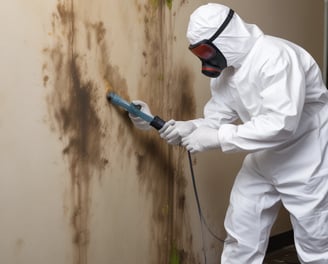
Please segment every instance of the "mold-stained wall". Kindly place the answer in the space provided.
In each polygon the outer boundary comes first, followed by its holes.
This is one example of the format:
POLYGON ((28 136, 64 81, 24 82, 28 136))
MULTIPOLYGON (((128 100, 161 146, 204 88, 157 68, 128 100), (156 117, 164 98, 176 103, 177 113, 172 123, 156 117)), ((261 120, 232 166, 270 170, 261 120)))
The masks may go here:
POLYGON ((0 227, 2 232, 0 262, 8 263, 167 263, 178 254, 188 263, 197 262, 198 256, 194 252, 190 225, 185 207, 185 190, 187 183, 182 162, 185 152, 171 149, 160 139, 155 131, 139 132, 130 123, 126 113, 108 104, 104 96, 109 86, 127 100, 138 98, 148 101, 154 112, 168 118, 174 114, 177 119, 188 119, 195 115, 195 101, 193 91, 193 73, 185 62, 173 60, 175 13, 185 5, 184 1, 178 2, 174 12, 171 1, 93 1, 56 0, 44 2, 35 0, 30 2, 12 1, 1 8, 2 36, 4 40, 1 44, 3 53, 2 64, 1 92, 2 98, 1 125, 3 136, 1 142, 1 207, 3 216, 0 227), (185 237, 186 243, 182 246, 180 237, 185 237))
MULTIPOLYGON (((106 91, 110 88, 127 100, 139 99, 148 102, 153 112, 165 119, 185 120, 201 116, 203 106, 209 96, 208 79, 199 74, 199 61, 188 52, 185 35, 189 16, 196 7, 207 1, 169 0, 92 0, 13 0, 2 3, 0 11, 0 134, 0 264, 98 264, 153 263, 160 264, 203 263, 202 246, 206 248, 209 261, 217 261, 223 246, 204 230, 205 244, 203 245, 200 224, 192 188, 186 153, 182 148, 169 146, 161 140, 155 130, 141 131, 134 128, 124 111, 108 104, 105 97, 106 91)), ((202 205, 207 221, 218 236, 224 237, 223 220, 233 179, 240 166, 243 155, 227 155, 215 151, 192 156, 202 205)), ((230 5, 242 15, 255 19, 249 22, 263 24, 270 32, 281 34, 286 37, 292 32, 292 40, 302 40, 320 61, 323 36, 313 37, 309 22, 322 26, 319 14, 320 5, 314 7, 307 22, 312 42, 302 34, 295 34, 295 27, 274 26, 275 21, 267 22, 266 16, 251 7, 279 14, 282 9, 275 6, 276 0, 263 3, 259 0, 248 6, 237 0, 220 2, 230 5), (268 6, 276 8, 268 10, 268 6)), ((310 7, 298 4, 294 14, 296 21, 302 21, 303 12, 310 7)), ((277 228, 278 232, 286 227, 284 216, 277 228)), ((285 5, 288 10, 293 11, 293 5, 285 5)))

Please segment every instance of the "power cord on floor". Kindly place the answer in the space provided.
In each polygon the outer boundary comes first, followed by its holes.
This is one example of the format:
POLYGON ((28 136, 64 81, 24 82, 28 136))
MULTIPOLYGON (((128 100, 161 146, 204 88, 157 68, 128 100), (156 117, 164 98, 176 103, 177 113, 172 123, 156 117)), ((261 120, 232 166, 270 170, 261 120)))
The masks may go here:
POLYGON ((226 242, 224 241, 226 240, 222 239, 215 234, 211 229, 207 223, 202 211, 198 194, 195 177, 192 161, 191 154, 189 150, 188 152, 188 157, 191 175, 194 193, 196 201, 198 212, 200 220, 201 228, 201 232, 203 248, 203 252, 204 256, 205 264, 207 264, 206 251, 204 247, 205 247, 205 240, 203 226, 205 226, 208 232, 218 241, 222 243, 226 242))

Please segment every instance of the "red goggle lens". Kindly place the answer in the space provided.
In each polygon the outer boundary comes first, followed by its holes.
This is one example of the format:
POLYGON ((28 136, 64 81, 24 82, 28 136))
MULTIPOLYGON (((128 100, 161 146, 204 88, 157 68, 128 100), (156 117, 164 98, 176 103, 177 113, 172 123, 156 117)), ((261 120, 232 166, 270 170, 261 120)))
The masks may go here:
POLYGON ((216 50, 211 46, 207 44, 201 44, 194 47, 190 47, 191 52, 198 57, 202 59, 208 60, 209 59, 216 55, 216 50))

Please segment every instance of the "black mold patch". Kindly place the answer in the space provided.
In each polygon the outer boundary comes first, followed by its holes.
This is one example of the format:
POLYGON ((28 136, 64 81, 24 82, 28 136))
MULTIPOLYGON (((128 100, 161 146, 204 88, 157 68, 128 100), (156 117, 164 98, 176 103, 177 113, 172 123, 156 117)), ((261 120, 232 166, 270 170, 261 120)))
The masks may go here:
POLYGON ((126 113, 120 109, 110 106, 105 99, 106 86, 110 84, 120 96, 129 100, 126 81, 120 74, 118 68, 110 64, 108 45, 105 40, 106 30, 102 21, 94 22, 86 21, 78 21, 85 26, 77 31, 73 0, 59 1, 52 16, 52 23, 51 43, 43 51, 46 60, 42 68, 44 85, 49 91, 47 98, 50 126, 51 130, 56 133, 63 144, 62 153, 68 163, 71 179, 69 200, 65 206, 70 214, 70 223, 72 227, 72 242, 74 250, 74 264, 88 264, 88 250, 91 230, 89 230, 90 208, 92 196, 90 188, 93 179, 98 175, 100 180, 103 169, 107 166, 114 166, 116 158, 106 151, 107 155, 104 159, 103 141, 110 139, 111 142, 120 143, 123 152, 128 152, 131 156, 133 148, 125 144, 126 138, 131 136, 132 125, 126 113), (88 64, 85 56, 87 52, 94 58, 93 63, 98 61, 98 78, 88 79, 88 64), (85 50, 78 52, 76 47, 82 44, 76 42, 76 33, 83 34, 85 29, 85 50), (101 112, 96 105, 104 105, 108 105, 105 121, 101 119, 101 112), (113 114, 118 114, 121 118, 120 123, 112 123, 106 120, 113 120, 113 114))
POLYGON ((69 61, 69 70, 71 82, 69 88, 64 91, 68 96, 66 103, 62 102, 56 114, 56 121, 60 126, 61 132, 69 138, 68 144, 65 149, 65 154, 80 157, 75 161, 78 163, 83 160, 83 164, 98 165, 99 157, 101 157, 101 146, 100 141, 101 137, 100 120, 97 114, 96 106, 97 98, 95 95, 95 89, 94 84, 90 81, 83 82, 82 79, 78 62, 78 57, 76 56, 69 61))
POLYGON ((91 201, 90 186, 92 178, 97 174, 101 174, 102 169, 108 164, 108 160, 102 157, 101 141, 103 136, 102 125, 99 116, 97 106, 99 99, 96 92, 97 88, 95 83, 91 80, 85 79, 82 73, 84 65, 81 55, 75 52, 75 21, 73 1, 58 1, 55 11, 52 16, 52 44, 43 50, 47 61, 42 68, 44 75, 43 80, 45 87, 52 88, 47 98, 51 127, 55 127, 55 131, 58 135, 63 144, 62 154, 68 162, 71 179, 70 199, 69 203, 72 231, 72 244, 74 248, 74 264, 87 264, 87 252, 90 234, 89 225, 90 201, 91 201))
MULTIPOLYGON (((186 177, 182 165, 187 153, 178 147, 169 146, 157 137, 151 143, 145 139, 142 143, 144 150, 135 152, 138 162, 137 169, 141 186, 144 186, 152 200, 153 206, 153 242, 157 245, 158 257, 154 262, 164 264, 169 262, 168 257, 174 246, 180 253, 180 263, 199 263, 193 253, 191 229, 186 212, 186 204, 185 191, 187 183, 186 177)), ((144 39, 145 47, 141 52, 145 67, 141 69, 141 76, 139 94, 140 99, 149 103, 153 113, 157 114, 166 119, 186 120, 194 118, 196 109, 192 82, 193 78, 186 66, 171 66, 175 64, 172 54, 174 46, 173 28, 174 22, 166 20, 166 12, 171 12, 166 7, 166 1, 150 1, 149 5, 144 5, 142 10, 137 4, 144 22, 144 39), (165 25, 170 25, 168 29, 165 25)), ((183 5, 185 1, 181 2, 179 7, 183 5)), ((140 136, 137 141, 141 142, 140 136)))
MULTIPOLYGON (((161 140, 156 131, 154 134, 150 133, 145 136, 139 136, 136 140, 142 146, 135 153, 138 163, 137 168, 139 183, 142 191, 146 193, 150 200, 152 205, 152 223, 151 227, 152 233, 152 251, 156 253, 150 263, 166 264, 169 263, 170 248, 171 244, 173 211, 173 185, 175 165, 169 154, 170 151, 166 143, 161 140)), ((151 108, 153 112, 165 118, 164 112, 162 111, 163 103, 166 100, 164 88, 164 61, 165 51, 162 50, 165 45, 165 35, 164 31, 165 21, 165 1, 154 1, 150 0, 148 4, 140 5, 136 5, 140 12, 139 14, 144 24, 144 34, 145 48, 139 52, 144 61, 141 71, 142 80, 140 78, 138 93, 139 99, 147 102, 151 108)))

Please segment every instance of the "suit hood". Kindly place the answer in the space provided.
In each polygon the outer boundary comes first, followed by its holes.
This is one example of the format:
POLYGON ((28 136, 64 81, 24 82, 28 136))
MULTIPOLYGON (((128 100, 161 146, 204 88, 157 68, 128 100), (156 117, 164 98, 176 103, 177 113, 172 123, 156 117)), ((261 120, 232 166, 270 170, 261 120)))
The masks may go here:
MULTIPOLYGON (((226 58, 228 66, 240 67, 245 56, 247 55, 254 45, 257 39, 263 35, 263 32, 256 25, 246 23, 235 13, 227 26, 223 31, 213 42, 213 43, 222 53, 226 58)), ((191 14, 187 31, 187 37, 191 45, 194 44, 204 39, 209 39, 218 29, 222 24, 228 15, 230 8, 220 4, 211 3, 204 5, 199 7, 191 14)))

